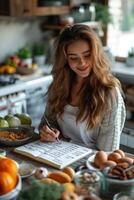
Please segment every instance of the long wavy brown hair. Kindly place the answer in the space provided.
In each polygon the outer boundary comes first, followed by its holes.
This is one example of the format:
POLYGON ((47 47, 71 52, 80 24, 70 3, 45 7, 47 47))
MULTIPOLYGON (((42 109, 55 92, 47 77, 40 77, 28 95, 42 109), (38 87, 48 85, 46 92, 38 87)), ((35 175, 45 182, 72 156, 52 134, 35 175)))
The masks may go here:
POLYGON ((96 33, 92 30, 89 26, 81 24, 76 24, 72 26, 67 26, 59 35, 56 41, 55 51, 54 62, 52 73, 53 77, 53 81, 49 88, 48 93, 48 106, 51 117, 55 118, 56 116, 61 117, 64 111, 64 107, 70 102, 70 97, 72 86, 75 80, 75 74, 70 68, 67 61, 65 53, 67 46, 71 43, 80 39, 88 42, 91 48, 91 52, 90 56, 92 65, 92 68, 89 76, 83 79, 83 83, 80 94, 79 99, 78 112, 76 117, 77 121, 82 120, 87 120, 87 128, 93 128, 100 124, 104 113, 107 109, 111 109, 111 101, 107 100, 112 96, 112 99, 116 97, 116 87, 120 86, 119 82, 112 74, 110 70, 110 64, 104 51, 100 40, 96 33))

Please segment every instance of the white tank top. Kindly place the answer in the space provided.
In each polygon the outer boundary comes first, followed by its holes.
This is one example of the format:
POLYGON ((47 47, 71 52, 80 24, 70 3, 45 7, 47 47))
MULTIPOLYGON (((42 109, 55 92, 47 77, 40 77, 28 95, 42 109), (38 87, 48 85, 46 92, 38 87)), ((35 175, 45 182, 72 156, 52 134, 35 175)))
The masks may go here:
POLYGON ((82 122, 78 121, 80 122, 76 123, 76 114, 78 111, 78 107, 70 106, 72 105, 67 105, 66 107, 65 105, 64 112, 62 118, 57 118, 58 123, 61 129, 62 133, 65 138, 70 138, 72 141, 73 142, 86 146, 90 148, 96 148, 96 146, 95 146, 99 128, 92 129, 88 130, 87 129, 86 121, 82 122))

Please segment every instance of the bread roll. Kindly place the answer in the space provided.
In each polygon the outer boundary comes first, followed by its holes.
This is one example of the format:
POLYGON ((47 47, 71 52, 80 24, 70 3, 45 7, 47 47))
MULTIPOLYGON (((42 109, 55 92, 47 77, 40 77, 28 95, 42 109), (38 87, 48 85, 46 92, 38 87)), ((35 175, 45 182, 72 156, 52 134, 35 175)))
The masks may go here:
POLYGON ((122 157, 119 153, 112 152, 114 153, 110 153, 108 156, 108 160, 114 161, 115 162, 122 157))
POLYGON ((71 177, 67 174, 61 171, 52 171, 54 172, 50 172, 48 175, 48 178, 50 178, 60 183, 64 183, 71 182, 72 181, 71 177))
POLYGON ((125 162, 129 164, 133 164, 134 162, 134 160, 132 158, 128 157, 124 157, 119 159, 118 158, 117 163, 121 163, 125 162))
POLYGON ((117 165, 117 163, 113 161, 109 160, 105 162, 104 162, 100 168, 103 169, 106 167, 112 167, 117 165))
POLYGON ((74 178, 75 172, 73 168, 71 167, 65 167, 63 170, 64 173, 68 174, 71 178, 72 180, 74 178))
POLYGON ((103 151, 98 151, 95 156, 94 160, 94 164, 98 167, 100 167, 104 164, 103 163, 107 161, 107 153, 103 151))
POLYGON ((120 149, 116 150, 113 152, 118 153, 122 156, 120 157, 125 157, 125 153, 121 150, 120 149))

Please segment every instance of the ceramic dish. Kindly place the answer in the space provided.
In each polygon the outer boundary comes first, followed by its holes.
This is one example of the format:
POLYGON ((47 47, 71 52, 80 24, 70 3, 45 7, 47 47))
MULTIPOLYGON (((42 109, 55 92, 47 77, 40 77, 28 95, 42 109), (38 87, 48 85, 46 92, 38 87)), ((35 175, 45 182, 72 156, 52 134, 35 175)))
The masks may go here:
POLYGON ((22 181, 20 175, 18 175, 18 182, 16 186, 14 187, 16 188, 14 188, 10 191, 2 195, 0 195, 0 200, 17 200, 18 198, 18 196, 22 188, 22 181))
POLYGON ((129 193, 131 192, 126 193, 128 192, 122 192, 115 194, 113 198, 113 200, 125 200, 123 199, 128 200, 133 200, 134 198, 134 194, 129 193))
MULTIPOLYGON (((98 171, 101 169, 99 168, 96 166, 95 167, 94 161, 95 155, 93 155, 91 156, 87 159, 86 164, 87 168, 91 170, 95 170, 96 171, 97 170, 98 171)), ((126 156, 134 159, 134 155, 127 153, 125 153, 126 156)), ((110 153, 109 151, 108 154, 110 153)))
POLYGON ((36 169, 35 168, 33 165, 28 163, 22 162, 19 166, 19 173, 22 179, 23 178, 28 178, 28 177, 33 175, 34 174, 36 169))
MULTIPOLYGON (((105 171, 105 175, 103 172, 104 178, 102 184, 102 190, 101 188, 102 195, 106 197, 106 200, 108 197, 112 197, 117 193, 119 193, 123 191, 128 193, 130 194, 134 187, 134 178, 129 179, 125 180, 118 179, 112 178, 109 177, 105 171)), ((123 197, 124 200, 126 200, 126 198, 124 199, 123 197)))
POLYGON ((30 68, 22 67, 18 67, 17 69, 17 73, 21 75, 29 75, 34 73, 38 70, 33 68, 32 67, 30 68))
POLYGON ((0 128, 1 137, 0 138, 0 144, 4 146, 17 146, 25 144, 30 141, 33 136, 35 135, 34 132, 34 127, 28 126, 30 127, 25 126, 27 127, 22 126, 24 127, 19 126, 21 127, 4 128, 0 128), (7 134, 8 131, 10 135, 11 134, 13 133, 14 137, 13 135, 14 138, 13 139, 10 137, 2 137, 2 135, 7 134), (23 136, 21 139, 20 134, 24 134, 24 138, 23 136))

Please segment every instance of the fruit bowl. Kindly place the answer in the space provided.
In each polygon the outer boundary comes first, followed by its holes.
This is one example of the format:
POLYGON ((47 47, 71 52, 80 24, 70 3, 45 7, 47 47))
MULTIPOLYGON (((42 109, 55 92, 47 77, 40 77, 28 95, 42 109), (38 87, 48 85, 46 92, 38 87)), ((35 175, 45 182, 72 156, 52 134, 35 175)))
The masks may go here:
POLYGON ((0 144, 6 146, 17 146, 25 144, 31 140, 35 134, 34 131, 34 127, 30 126, 29 127, 27 126, 17 126, 19 127, 5 128, 0 128, 0 144))
POLYGON ((29 75, 34 73, 38 70, 36 68, 32 68, 31 66, 31 68, 25 67, 18 67, 17 69, 17 73, 21 75, 29 75))
POLYGON ((15 188, 9 192, 3 195, 0 195, 0 200, 16 200, 19 194, 19 192, 20 192, 22 187, 22 183, 20 175, 18 175, 18 182, 15 188))

